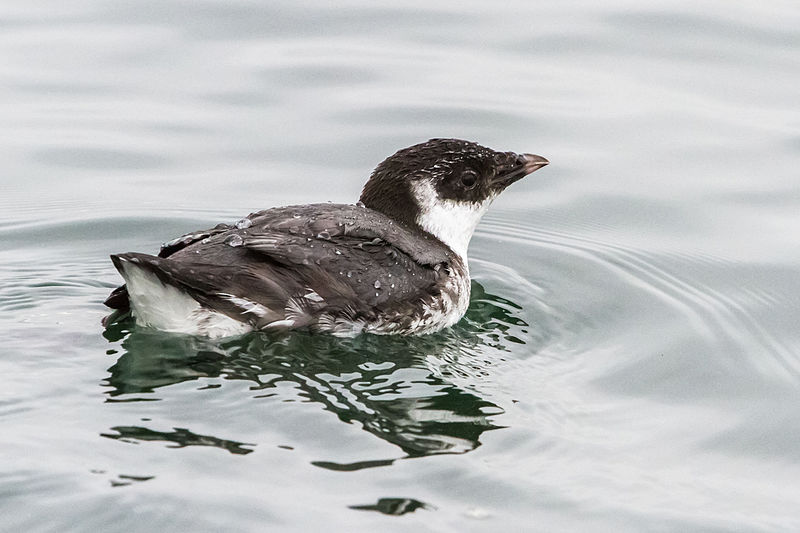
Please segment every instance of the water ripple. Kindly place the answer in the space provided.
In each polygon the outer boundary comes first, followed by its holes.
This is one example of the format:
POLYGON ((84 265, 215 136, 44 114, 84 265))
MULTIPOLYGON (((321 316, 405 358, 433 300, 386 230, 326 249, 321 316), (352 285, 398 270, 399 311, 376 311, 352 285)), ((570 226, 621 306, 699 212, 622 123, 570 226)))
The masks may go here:
MULTIPOLYGON (((631 248, 593 237, 520 225, 519 220, 503 219, 495 216, 480 226, 479 235, 532 248, 535 255, 543 250, 574 256, 597 264, 616 277, 623 292, 613 294, 613 301, 637 300, 641 292, 674 309, 689 329, 681 329, 683 335, 692 330, 710 346, 714 346, 713 353, 725 354, 727 371, 739 373, 741 365, 772 378, 779 378, 796 386, 800 377, 800 362, 795 349, 781 338, 785 337, 774 332, 765 311, 780 305, 794 305, 789 295, 798 289, 797 282, 785 272, 777 272, 775 278, 762 276, 766 266, 760 265, 758 269, 703 253, 653 252, 631 248), (774 282, 777 277, 790 285, 782 295, 776 289, 774 282)), ((654 330, 656 324, 643 324, 654 330)))

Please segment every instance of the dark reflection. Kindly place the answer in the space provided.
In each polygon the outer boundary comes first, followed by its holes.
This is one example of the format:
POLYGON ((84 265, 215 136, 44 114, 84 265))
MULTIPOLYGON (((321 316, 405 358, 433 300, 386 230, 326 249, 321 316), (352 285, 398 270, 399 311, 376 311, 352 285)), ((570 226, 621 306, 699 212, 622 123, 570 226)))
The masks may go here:
POLYGON ((141 482, 150 480, 155 478, 155 476, 136 476, 120 474, 117 479, 110 480, 111 487, 119 487, 132 485, 135 482, 141 482))
POLYGON ((397 516, 416 511, 418 509, 429 509, 432 507, 418 500, 403 498, 380 498, 377 503, 368 505, 357 505, 349 506, 350 509, 376 511, 384 514, 397 516))
MULTIPOLYGON (((521 343, 527 326, 517 315, 520 307, 507 300, 486 293, 480 285, 473 282, 473 300, 467 315, 458 326, 434 335, 411 337, 363 335, 349 340, 300 332, 280 335, 254 334, 218 342, 133 328, 129 322, 105 331, 108 340, 122 339, 120 354, 107 379, 108 401, 132 401, 157 400, 156 388, 202 378, 251 381, 255 396, 317 402, 344 422, 360 424, 366 431, 400 448, 409 458, 442 453, 464 453, 479 446, 482 432, 497 428, 490 419, 503 410, 478 395, 473 386, 487 374, 488 367, 508 352, 508 343, 521 343)), ((139 427, 116 427, 117 435, 103 435, 111 438, 145 440, 170 440, 181 445, 209 445, 222 447, 233 453, 248 453, 241 444, 193 434, 184 429, 165 434, 139 427)), ((321 461, 313 464, 333 470, 348 471, 391 464, 394 458, 343 464, 321 461)))
POLYGON ((118 434, 100 434, 104 437, 128 442, 143 441, 163 441, 176 443, 173 447, 200 446, 209 446, 223 449, 233 454, 244 455, 254 451, 243 447, 249 444, 203 435, 199 435, 182 428, 176 428, 171 432, 160 432, 137 426, 117 426, 110 429, 118 434))

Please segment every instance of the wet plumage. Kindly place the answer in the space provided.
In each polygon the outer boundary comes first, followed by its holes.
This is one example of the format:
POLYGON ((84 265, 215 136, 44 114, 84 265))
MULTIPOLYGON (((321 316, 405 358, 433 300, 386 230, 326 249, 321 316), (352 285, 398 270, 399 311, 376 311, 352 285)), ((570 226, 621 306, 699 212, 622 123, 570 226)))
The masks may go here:
POLYGON ((465 313, 469 299, 469 276, 466 260, 466 246, 478 220, 492 199, 509 184, 547 163, 542 157, 494 151, 466 141, 436 139, 398 152, 377 167, 364 189, 359 205, 315 204, 275 208, 254 213, 232 225, 221 224, 209 230, 194 232, 165 244, 157 257, 133 252, 111 256, 127 284, 112 292, 105 304, 118 310, 111 320, 130 310, 139 324, 166 330, 217 337, 259 330, 304 328, 339 335, 353 335, 364 331, 385 334, 417 334, 433 332, 456 322, 465 313))

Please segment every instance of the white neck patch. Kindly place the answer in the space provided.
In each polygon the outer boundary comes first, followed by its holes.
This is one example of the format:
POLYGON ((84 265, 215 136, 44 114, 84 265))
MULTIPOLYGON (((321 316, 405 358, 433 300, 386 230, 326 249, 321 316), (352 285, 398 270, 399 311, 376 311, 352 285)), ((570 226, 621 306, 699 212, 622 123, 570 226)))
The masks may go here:
POLYGON ((448 199, 440 199, 432 182, 426 178, 412 183, 413 193, 418 203, 420 211, 416 221, 419 226, 439 239, 460 256, 466 266, 467 251, 470 240, 480 220, 495 197, 491 196, 481 203, 460 202, 448 199))

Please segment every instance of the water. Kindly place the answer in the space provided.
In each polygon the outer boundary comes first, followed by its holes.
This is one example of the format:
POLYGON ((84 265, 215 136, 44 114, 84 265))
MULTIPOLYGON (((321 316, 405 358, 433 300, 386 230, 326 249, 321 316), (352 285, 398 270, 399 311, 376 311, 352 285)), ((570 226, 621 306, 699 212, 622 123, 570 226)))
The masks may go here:
POLYGON ((794 531, 800 528, 800 303, 800 196, 796 182, 800 159, 800 10, 795 2, 585 2, 433 3, 348 2, 335 8, 323 2, 10 2, 0 7, 0 136, 0 377, 0 529, 10 531, 296 530, 573 531, 794 531), (492 207, 470 246, 475 295, 466 319, 449 331, 418 339, 249 336, 215 343, 121 326, 103 332, 101 301, 119 280, 107 256, 114 251, 150 251, 181 233, 239 219, 252 210, 290 203, 355 200, 372 166, 396 149, 436 136, 461 136, 500 149, 539 153, 553 164, 514 186, 492 207))

